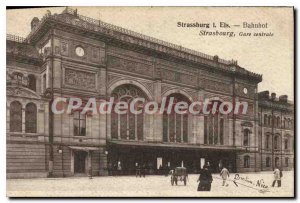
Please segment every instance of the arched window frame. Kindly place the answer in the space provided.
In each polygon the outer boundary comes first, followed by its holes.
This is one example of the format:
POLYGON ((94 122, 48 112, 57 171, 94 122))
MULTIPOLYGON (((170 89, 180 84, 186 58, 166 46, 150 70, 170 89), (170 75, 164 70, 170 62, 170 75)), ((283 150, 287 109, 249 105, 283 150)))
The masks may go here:
MULTIPOLYGON (((113 109, 111 116, 111 135, 112 139, 134 140, 139 141, 144 139, 144 113, 138 114, 134 114, 129 111, 125 114, 118 114, 113 109)), ((128 103, 132 101, 133 99, 138 98, 144 98, 145 101, 149 100, 143 90, 135 85, 129 84, 123 84, 123 85, 116 87, 112 92, 111 96, 114 97, 115 101, 116 102, 120 101, 128 103)), ((141 106, 137 108, 142 108, 141 106)))
POLYGON ((250 136, 251 132, 250 129, 246 128, 243 130, 243 146, 250 146, 250 136))
POLYGON ((28 133, 37 133, 37 107, 35 103, 29 102, 31 103, 26 104, 25 109, 25 132, 28 133))
POLYGON ((10 103, 10 132, 22 132, 22 104, 18 101, 14 101, 10 103))
MULTIPOLYGON (((182 114, 178 114, 173 111, 170 114, 166 112, 168 110, 166 109, 163 115, 163 142, 167 142, 188 143, 188 130, 189 120, 188 113, 182 114)), ((172 97, 174 98, 173 105, 176 105, 177 102, 185 102, 189 104, 192 102, 186 97, 186 96, 179 93, 175 93, 168 95, 167 100, 172 97)))

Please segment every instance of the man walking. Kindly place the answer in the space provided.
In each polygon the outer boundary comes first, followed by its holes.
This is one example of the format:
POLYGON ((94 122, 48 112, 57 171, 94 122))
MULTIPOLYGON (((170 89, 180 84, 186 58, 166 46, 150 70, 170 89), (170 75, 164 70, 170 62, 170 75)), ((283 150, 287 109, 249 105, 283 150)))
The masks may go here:
POLYGON ((281 171, 277 168, 274 170, 274 180, 272 184, 272 187, 274 187, 277 181, 278 188, 279 187, 281 187, 281 177, 283 176, 281 171))
POLYGON ((226 185, 226 181, 229 176, 229 172, 227 168, 223 167, 223 168, 220 173, 221 178, 222 176, 223 182, 222 186, 229 186, 227 185, 226 185))

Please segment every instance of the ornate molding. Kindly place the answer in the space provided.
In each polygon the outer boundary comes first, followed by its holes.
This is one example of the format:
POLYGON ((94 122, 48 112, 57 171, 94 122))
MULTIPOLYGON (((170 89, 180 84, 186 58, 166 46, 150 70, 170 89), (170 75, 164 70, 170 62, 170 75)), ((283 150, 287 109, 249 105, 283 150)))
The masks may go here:
POLYGON ((42 98, 33 91, 29 89, 21 87, 15 86, 7 86, 6 89, 6 95, 8 96, 12 96, 28 98, 35 99, 40 99, 42 98))
POLYGON ((96 73, 81 71, 76 70, 68 68, 65 68, 64 71, 64 84, 70 87, 94 91, 96 88, 96 73))
POLYGON ((152 77, 153 75, 153 67, 146 64, 139 63, 137 62, 124 59, 114 56, 110 55, 107 58, 107 65, 108 69, 115 69, 142 75, 144 75, 152 77))

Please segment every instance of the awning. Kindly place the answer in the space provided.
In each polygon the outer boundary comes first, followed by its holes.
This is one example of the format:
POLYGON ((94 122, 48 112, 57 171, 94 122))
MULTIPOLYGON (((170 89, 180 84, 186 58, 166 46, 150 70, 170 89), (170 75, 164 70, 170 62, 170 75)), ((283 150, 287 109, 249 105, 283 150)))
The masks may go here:
POLYGON ((70 148, 74 150, 89 151, 99 151, 100 149, 101 148, 93 147, 88 147, 74 146, 67 146, 70 148))
POLYGON ((115 145, 133 147, 154 148, 173 149, 177 149, 196 150, 201 150, 220 151, 245 151, 245 149, 239 147, 229 146, 216 145, 212 146, 212 145, 195 144, 175 143, 169 143, 155 142, 135 141, 115 140, 111 140, 107 142, 112 146, 115 145))

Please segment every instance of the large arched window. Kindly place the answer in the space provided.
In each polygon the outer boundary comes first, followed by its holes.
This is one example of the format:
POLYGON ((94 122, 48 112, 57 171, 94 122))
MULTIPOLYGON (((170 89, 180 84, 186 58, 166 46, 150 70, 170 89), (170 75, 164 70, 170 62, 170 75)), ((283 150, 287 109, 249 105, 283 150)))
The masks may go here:
MULTIPOLYGON (((165 111, 163 115, 163 141, 166 142, 187 142, 188 140, 188 115, 187 113, 183 114, 179 114, 174 111, 174 109, 169 113, 167 113, 167 109, 165 109, 165 111)), ((181 102, 185 102, 188 104, 190 103, 189 99, 181 94, 177 93, 176 93, 169 95, 167 98, 166 103, 169 104, 171 98, 173 98, 173 105, 174 107, 176 103, 181 102)))
POLYGON ((250 130, 248 129, 244 129, 244 133, 242 134, 244 134, 243 145, 245 146, 249 146, 250 144, 250 130))
POLYGON ((13 132, 22 132, 22 107, 21 103, 17 101, 13 101, 10 105, 10 131, 13 132))
POLYGON ((217 111, 213 114, 212 111, 213 106, 215 102, 220 106, 221 105, 221 101, 217 100, 213 101, 212 100, 212 104, 207 106, 208 111, 210 112, 209 115, 205 116, 204 117, 204 144, 214 145, 218 144, 223 145, 224 143, 224 119, 225 121, 224 115, 217 111))
POLYGON ((37 109, 35 104, 33 103, 28 103, 25 108, 25 132, 28 133, 36 133, 37 131, 37 109))
POLYGON ((250 158, 247 154, 245 157, 244 155, 244 168, 250 168, 250 158))
MULTIPOLYGON (((135 114, 128 110, 125 114, 119 114, 113 110, 111 116, 111 135, 113 139, 137 140, 143 140, 144 113, 135 114)), ((129 104, 133 99, 138 98, 143 98, 147 99, 145 95, 142 90, 137 87, 133 85, 125 84, 127 85, 122 85, 118 87, 112 92, 112 96, 115 100, 113 101, 118 102, 118 101, 125 102, 129 104)), ((136 108, 142 108, 141 106, 136 108)))
POLYGON ((36 91, 36 79, 34 75, 28 75, 28 88, 34 91, 36 91))
POLYGON ((271 159, 272 158, 268 157, 266 159, 266 167, 270 167, 271 165, 271 159))

